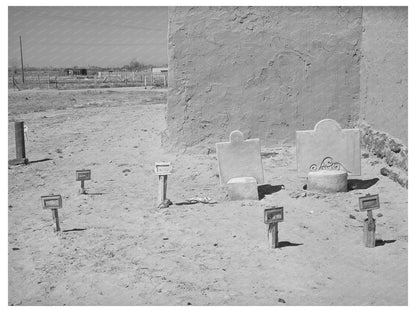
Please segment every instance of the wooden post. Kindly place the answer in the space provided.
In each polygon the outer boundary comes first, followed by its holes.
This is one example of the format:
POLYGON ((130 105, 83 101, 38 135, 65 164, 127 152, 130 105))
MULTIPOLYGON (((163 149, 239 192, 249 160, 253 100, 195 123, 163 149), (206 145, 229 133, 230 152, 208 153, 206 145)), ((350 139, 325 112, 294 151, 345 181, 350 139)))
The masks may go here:
POLYGON ((86 192, 84 186, 84 180, 81 180, 81 191, 80 189, 81 193, 82 194, 86 194, 86 192))
POLYGON ((272 248, 278 248, 278 243, 279 245, 278 238, 278 222, 274 222, 276 223, 270 223, 269 226, 268 231, 268 235, 269 247, 272 248))
POLYGON ((54 217, 54 221, 56 222, 56 230, 57 232, 61 231, 59 222, 58 209, 51 209, 54 217))
POLYGON ((55 86, 57 90, 58 88, 57 74, 55 77, 55 86))
POLYGON ((166 87, 166 77, 167 76, 163 75, 164 81, 164 87, 166 87))
POLYGON ((268 226, 268 239, 269 247, 274 249, 279 247, 278 234, 278 223, 283 221, 284 219, 284 207, 279 207, 275 206, 264 210, 264 222, 269 225, 268 226))
POLYGON ((375 236, 376 224, 375 220, 372 215, 372 210, 367 210, 367 219, 364 220, 364 227, 363 231, 364 237, 364 243, 366 247, 370 248, 374 248, 375 246, 375 236))
POLYGON ((159 175, 159 179, 158 196, 158 204, 159 204, 166 200, 167 188, 167 175, 159 175))
POLYGON ((50 87, 50 74, 48 71, 48 90, 50 87))
POLYGON ((132 73, 133 77, 132 75, 133 85, 135 81, 135 72, 133 71, 132 73))
POLYGON ((81 187, 79 192, 82 194, 87 194, 87 193, 84 186, 84 181, 86 180, 90 180, 91 178, 91 170, 89 169, 84 169, 80 170, 76 170, 76 181, 81 181, 81 187))
POLYGON ((145 75, 144 78, 144 80, 145 90, 147 85, 147 80, 145 75))
POLYGON ((23 57, 22 47, 22 43, 21 36, 19 36, 20 42, 20 46, 21 62, 21 67, 22 77, 22 81, 23 85, 25 83, 24 72, 23 57))
POLYGON ((43 209, 49 209, 51 210, 53 222, 57 224, 56 225, 55 231, 59 232, 61 230, 60 228, 58 212, 58 208, 62 208, 62 199, 61 195, 56 195, 50 194, 46 196, 41 196, 42 206, 43 209))
POLYGON ((26 162, 25 146, 24 129, 24 122, 15 122, 15 136, 16 156, 16 160, 18 161, 22 160, 26 162))
POLYGON ((170 162, 155 162, 155 173, 158 177, 158 192, 157 207, 162 207, 159 205, 167 200, 167 177, 172 171, 172 167, 170 162))
POLYGON ((97 77, 98 76, 94 75, 94 88, 97 88, 97 77))
POLYGON ((12 76, 12 80, 13 90, 15 90, 15 82, 14 73, 12 76))
POLYGON ((39 89, 41 87, 41 83, 39 74, 37 75, 38 79, 39 89))

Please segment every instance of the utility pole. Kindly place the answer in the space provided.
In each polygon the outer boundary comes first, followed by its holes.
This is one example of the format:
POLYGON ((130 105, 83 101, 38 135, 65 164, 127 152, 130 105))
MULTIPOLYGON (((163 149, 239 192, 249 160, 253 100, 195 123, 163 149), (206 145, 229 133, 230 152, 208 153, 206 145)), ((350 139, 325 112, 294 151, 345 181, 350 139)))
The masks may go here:
POLYGON ((25 81, 24 80, 24 74, 23 59, 22 47, 22 43, 21 36, 19 36, 20 40, 20 49, 21 59, 21 63, 22 79, 22 80, 23 85, 25 81))

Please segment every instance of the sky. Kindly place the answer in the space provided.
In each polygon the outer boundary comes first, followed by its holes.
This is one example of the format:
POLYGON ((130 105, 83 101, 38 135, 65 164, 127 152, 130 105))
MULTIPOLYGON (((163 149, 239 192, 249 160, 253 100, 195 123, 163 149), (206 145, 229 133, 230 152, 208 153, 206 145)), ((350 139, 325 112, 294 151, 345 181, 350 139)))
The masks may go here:
POLYGON ((8 7, 8 56, 9 66, 15 66, 20 67, 20 50, 19 35, 22 39, 24 65, 37 67, 44 66, 68 67, 79 66, 118 66, 127 64, 134 59, 144 64, 161 65, 167 64, 167 35, 168 13, 167 7, 53 7, 36 7, 8 7))

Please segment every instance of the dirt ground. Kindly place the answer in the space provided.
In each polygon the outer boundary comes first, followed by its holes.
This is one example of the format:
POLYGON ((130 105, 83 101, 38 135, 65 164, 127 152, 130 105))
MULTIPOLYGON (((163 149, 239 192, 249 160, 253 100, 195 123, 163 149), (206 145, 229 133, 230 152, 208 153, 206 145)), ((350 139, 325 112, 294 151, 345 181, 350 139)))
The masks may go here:
POLYGON ((8 169, 9 204, 8 209, 9 305, 408 305, 408 231, 407 190, 379 173, 384 161, 371 156, 362 158, 362 176, 350 181, 352 191, 335 194, 318 194, 302 190, 305 182, 297 177, 295 146, 280 146, 262 151, 266 185, 260 189, 264 197, 258 201, 229 201, 219 183, 215 147, 208 147, 200 152, 168 152, 161 148, 161 135, 165 128, 166 91, 125 88, 119 89, 64 91, 9 91, 9 159, 15 158, 13 120, 24 120, 28 128, 27 155, 31 163, 26 166, 13 166, 8 169), (154 161, 171 161, 175 171, 168 177, 168 198, 175 203, 197 196, 207 196, 219 203, 213 204, 174 205, 164 209, 156 209, 157 179, 153 172, 154 161), (380 193, 381 208, 375 211, 377 248, 365 248, 363 242, 363 220, 366 214, 358 211, 358 196, 380 193), (285 221, 279 224, 280 249, 268 249, 267 228, 263 221, 263 210, 273 205, 285 206, 285 221), (62 194, 64 207, 59 210, 62 232, 55 234, 51 211, 41 209, 40 195, 62 194), (74 180, 76 169, 92 169, 92 180, 84 182, 89 195, 78 194, 80 183, 74 180))

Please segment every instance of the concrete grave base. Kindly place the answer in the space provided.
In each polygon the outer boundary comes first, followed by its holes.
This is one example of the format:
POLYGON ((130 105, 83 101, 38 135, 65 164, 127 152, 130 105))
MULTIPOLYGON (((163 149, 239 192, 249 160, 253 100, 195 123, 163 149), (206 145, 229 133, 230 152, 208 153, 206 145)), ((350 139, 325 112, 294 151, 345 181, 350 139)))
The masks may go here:
POLYGON ((307 189, 311 191, 318 191, 331 193, 340 192, 348 192, 348 174, 346 171, 338 170, 318 170, 320 171, 309 172, 308 176, 307 189))
POLYGON ((240 177, 238 178, 234 178, 230 179, 227 183, 227 190, 230 200, 259 200, 257 181, 254 177, 240 177))

